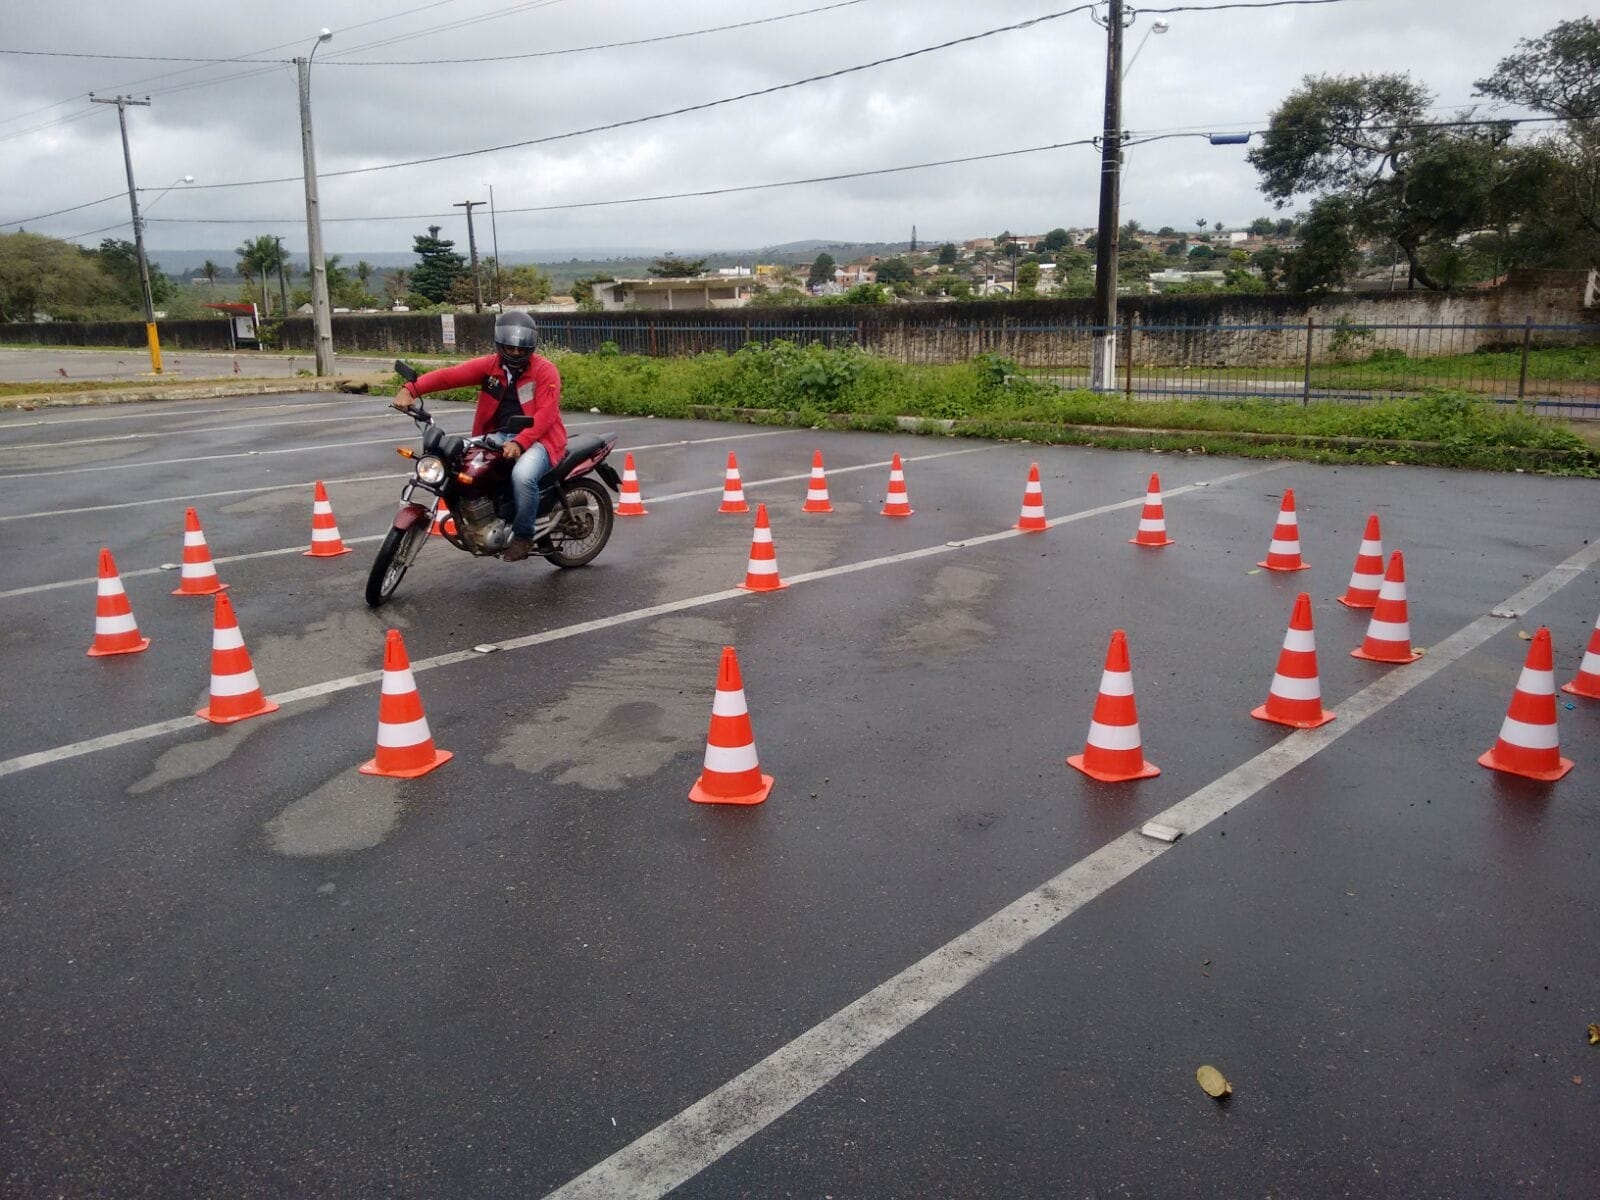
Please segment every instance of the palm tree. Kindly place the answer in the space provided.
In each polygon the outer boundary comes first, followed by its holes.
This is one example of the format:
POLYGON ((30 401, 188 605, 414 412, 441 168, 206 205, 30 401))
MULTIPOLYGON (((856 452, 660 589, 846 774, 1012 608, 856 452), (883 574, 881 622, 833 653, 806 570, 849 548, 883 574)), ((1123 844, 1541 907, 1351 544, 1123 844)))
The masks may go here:
POLYGON ((207 282, 210 288, 214 291, 215 279, 221 268, 213 260, 207 259, 202 265, 200 269, 200 273, 207 282))
POLYGON ((408 294, 410 282, 409 272, 404 268, 396 268, 388 278, 386 289, 390 298, 394 303, 398 303, 408 294))
POLYGON ((279 242, 271 235, 261 235, 252 239, 248 239, 236 249, 239 273, 248 281, 260 280, 263 313, 270 312, 268 293, 268 278, 279 267, 282 256, 279 242))

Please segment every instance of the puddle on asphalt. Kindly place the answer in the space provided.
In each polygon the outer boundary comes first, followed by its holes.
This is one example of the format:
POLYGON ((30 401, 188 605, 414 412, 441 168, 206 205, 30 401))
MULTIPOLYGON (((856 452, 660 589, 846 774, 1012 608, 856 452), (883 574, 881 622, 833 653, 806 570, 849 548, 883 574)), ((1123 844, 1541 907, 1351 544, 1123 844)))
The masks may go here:
POLYGON ((399 789, 406 781, 366 777, 351 769, 301 799, 295 801, 263 826, 275 853, 292 857, 315 857, 350 853, 375 848, 396 829, 404 806, 399 789))
POLYGON ((656 621, 648 630, 649 646, 636 653, 613 658, 570 686, 562 697, 527 715, 486 759, 490 762, 534 774, 557 770, 556 783, 600 791, 616 791, 656 771, 705 737, 720 648, 728 642, 728 625, 707 618, 679 616, 656 621))
POLYGON ((996 574, 967 566, 948 565, 940 568, 923 598, 922 609, 904 616, 895 634, 885 644, 885 653, 892 658, 943 661, 975 651, 987 645, 993 637, 993 627, 979 616, 998 582, 996 574))

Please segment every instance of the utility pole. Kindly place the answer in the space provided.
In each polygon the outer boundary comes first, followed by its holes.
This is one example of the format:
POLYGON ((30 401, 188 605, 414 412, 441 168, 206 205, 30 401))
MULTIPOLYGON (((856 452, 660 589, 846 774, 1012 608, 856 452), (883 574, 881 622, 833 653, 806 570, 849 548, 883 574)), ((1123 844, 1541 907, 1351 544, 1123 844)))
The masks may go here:
POLYGON ((146 321, 147 336, 152 372, 159 375, 163 372, 158 333, 156 327, 152 292, 143 236, 143 225, 139 210, 127 130, 125 111, 126 106, 150 106, 150 99, 136 100, 127 96, 119 95, 113 99, 95 97, 91 94, 91 102, 99 104, 115 104, 118 112, 128 185, 137 262, 146 321))
POLYGON ((294 59, 297 70, 303 154, 303 171, 308 233, 308 252, 315 337, 316 372, 320 376, 331 376, 336 370, 331 324, 331 308, 328 294, 326 268, 322 243, 310 103, 310 68, 317 46, 331 39, 332 33, 324 28, 308 57, 294 59))
POLYGON ((482 293, 472 217, 473 206, 482 206, 483 201, 470 201, 458 202, 452 206, 465 208, 468 227, 470 263, 475 292, 474 312, 482 313, 482 293))
POLYGON ((280 296, 280 318, 287 320, 288 314, 286 292, 285 265, 281 236, 273 235, 277 252, 277 268, 280 296))
POLYGON ((489 200, 489 205, 491 212, 491 223, 492 239, 495 267, 494 278, 496 312, 503 311, 502 302, 505 294, 500 281, 501 260, 498 245, 497 226, 495 214, 494 191, 492 184, 488 184, 489 200))
POLYGON ((1102 165, 1098 231, 1097 230, 1094 326, 1090 384, 1091 390, 1115 390, 1116 319, 1121 148, 1122 35, 1124 26, 1124 0, 1108 0, 1106 20, 1107 36, 1104 124, 1101 141, 1102 165))

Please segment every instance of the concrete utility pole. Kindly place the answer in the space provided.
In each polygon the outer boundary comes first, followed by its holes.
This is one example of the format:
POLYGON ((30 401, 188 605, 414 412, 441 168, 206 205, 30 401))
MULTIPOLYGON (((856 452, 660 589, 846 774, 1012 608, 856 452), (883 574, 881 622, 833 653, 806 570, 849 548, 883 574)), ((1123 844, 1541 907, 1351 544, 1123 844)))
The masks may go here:
MULTIPOLYGON (((498 246, 497 226, 495 214, 494 191, 492 184, 487 184, 490 200, 492 241, 495 266, 494 278, 495 292, 495 307, 497 312, 503 311, 502 302, 505 294, 500 279, 501 261, 498 246)), ((469 230, 469 244, 471 239, 469 230)))
POLYGON ((482 206, 483 201, 466 201, 457 203, 452 206, 465 208, 468 227, 470 263, 475 292, 474 313, 481 313, 483 308, 481 282, 479 274, 479 264, 476 249, 472 213, 473 206, 482 206))
POLYGON ((288 316, 284 256, 281 237, 274 234, 274 239, 277 252, 277 268, 280 296, 280 317, 286 320, 288 316))
POLYGON ((143 224, 140 214, 130 152, 125 112, 127 106, 150 106, 151 102, 148 97, 142 100, 120 95, 112 99, 91 96, 91 102, 99 104, 115 104, 118 112, 128 185, 137 262, 147 329, 147 340, 153 373, 161 374, 163 370, 153 303, 153 297, 143 237, 143 224))
POLYGON ((336 370, 331 324, 331 312, 322 242, 310 103, 310 64, 318 46, 332 38, 331 30, 323 29, 307 58, 294 59, 297 68, 303 154, 303 168, 308 230, 308 251, 314 326, 316 371, 319 376, 333 375, 336 370))
POLYGON ((1094 327, 1090 387, 1095 391, 1115 389, 1117 285, 1121 148, 1122 34, 1125 22, 1123 0, 1108 0, 1106 74, 1099 219, 1097 234, 1094 327))

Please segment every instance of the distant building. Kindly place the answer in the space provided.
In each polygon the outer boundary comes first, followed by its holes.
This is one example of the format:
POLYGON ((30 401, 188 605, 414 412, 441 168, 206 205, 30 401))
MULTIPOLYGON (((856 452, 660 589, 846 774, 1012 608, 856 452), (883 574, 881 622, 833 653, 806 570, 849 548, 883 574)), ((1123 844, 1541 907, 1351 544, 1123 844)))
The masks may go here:
POLYGON ((704 276, 692 278, 661 278, 613 280, 592 285, 593 294, 605 310, 612 311, 623 309, 670 311, 741 307, 748 304, 754 292, 754 280, 747 274, 739 277, 704 276))

